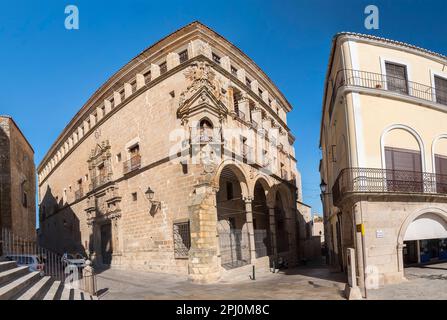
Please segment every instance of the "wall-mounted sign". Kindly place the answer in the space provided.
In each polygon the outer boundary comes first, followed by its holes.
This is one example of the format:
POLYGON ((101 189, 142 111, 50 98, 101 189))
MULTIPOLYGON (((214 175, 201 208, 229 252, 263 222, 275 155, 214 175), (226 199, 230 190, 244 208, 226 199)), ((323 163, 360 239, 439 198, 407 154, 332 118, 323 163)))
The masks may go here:
POLYGON ((384 233, 383 230, 376 230, 376 238, 382 238, 384 237, 384 233))

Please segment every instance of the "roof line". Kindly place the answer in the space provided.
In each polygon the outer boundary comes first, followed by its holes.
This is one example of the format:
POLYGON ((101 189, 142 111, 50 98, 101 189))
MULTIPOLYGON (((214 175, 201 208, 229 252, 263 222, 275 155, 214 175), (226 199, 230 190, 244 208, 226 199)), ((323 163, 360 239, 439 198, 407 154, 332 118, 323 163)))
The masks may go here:
POLYGON ((44 163, 49 160, 48 157, 56 150, 53 150, 58 144, 62 138, 67 132, 69 127, 78 121, 80 116, 93 105, 100 93, 102 93, 106 87, 114 84, 113 80, 125 70, 131 67, 135 61, 140 62, 140 57, 145 55, 148 51, 167 39, 188 28, 194 25, 204 28, 232 46, 235 49, 253 65, 261 74, 274 88, 282 99, 286 102, 288 109, 292 110, 292 106, 281 91, 262 69, 247 55, 240 49, 224 37, 212 29, 197 20, 196 20, 174 31, 147 47, 123 66, 104 82, 89 98, 79 110, 72 118, 59 135, 43 157, 38 166, 39 171, 44 163))
POLYGON ((18 130, 21 135, 24 139, 25 141, 31 149, 34 155, 35 152, 31 144, 28 140, 15 121, 12 116, 8 115, 1 115, 0 113, 0 118, 6 118, 10 119, 15 126, 18 130))

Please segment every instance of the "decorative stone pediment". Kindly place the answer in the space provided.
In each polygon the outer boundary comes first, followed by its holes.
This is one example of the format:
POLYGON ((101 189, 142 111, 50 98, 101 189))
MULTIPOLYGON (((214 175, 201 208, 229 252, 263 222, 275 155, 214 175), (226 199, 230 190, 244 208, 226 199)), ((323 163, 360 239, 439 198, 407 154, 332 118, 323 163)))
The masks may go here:
POLYGON ((210 110, 218 116, 228 113, 228 110, 222 101, 221 83, 216 78, 216 73, 207 62, 200 61, 189 67, 184 73, 188 83, 187 89, 181 93, 180 98, 179 107, 177 111, 177 116, 182 119, 203 108, 210 110))
POLYGON ((95 148, 91 150, 90 157, 89 155, 88 163, 94 164, 95 166, 97 162, 101 162, 105 160, 111 156, 110 149, 111 148, 110 144, 108 140, 106 140, 98 144, 96 144, 95 148))

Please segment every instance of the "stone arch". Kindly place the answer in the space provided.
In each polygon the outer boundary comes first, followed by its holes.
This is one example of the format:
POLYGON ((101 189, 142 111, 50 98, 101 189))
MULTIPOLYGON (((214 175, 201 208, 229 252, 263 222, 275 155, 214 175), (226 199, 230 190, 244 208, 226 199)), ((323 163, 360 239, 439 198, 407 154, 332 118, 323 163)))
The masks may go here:
POLYGON ((247 180, 248 175, 245 169, 241 165, 230 159, 222 161, 218 167, 215 172, 215 174, 211 182, 213 186, 216 190, 219 190, 219 180, 223 170, 227 168, 231 169, 238 179, 240 183, 242 194, 244 197, 248 197, 251 195, 249 190, 248 183, 248 178, 247 180))
POLYGON ((276 195, 280 192, 282 203, 284 207, 285 208, 289 208, 291 203, 292 203, 293 198, 290 189, 286 186, 284 184, 280 183, 281 184, 276 184, 271 187, 269 192, 268 193, 267 201, 269 205, 274 205, 274 204, 276 200, 276 195))
POLYGON ((433 207, 428 207, 430 208, 426 208, 418 210, 409 215, 403 222, 399 231, 397 242, 398 245, 403 245, 406 232, 410 224, 419 217, 425 214, 431 214, 436 215, 440 217, 447 223, 447 211, 444 210, 439 208, 433 207))
POLYGON ((382 168, 384 169, 386 168, 385 147, 385 139, 388 134, 392 131, 397 130, 402 130, 408 133, 414 137, 419 147, 419 151, 421 156, 421 161, 422 171, 426 171, 425 152, 425 147, 422 139, 419 133, 414 129, 406 125, 400 124, 395 124, 390 126, 389 126, 383 131, 380 139, 381 155, 382 168))
MULTIPOLYGON (((411 223, 420 217, 429 214, 437 216, 443 220, 447 223, 447 211, 439 208, 433 207, 429 207, 422 209, 418 210, 407 216, 400 227, 397 239, 397 257, 398 271, 403 272, 404 266, 404 259, 403 252, 404 242, 404 238, 409 227, 411 223)), ((404 277, 403 273, 401 276, 404 277)))
POLYGON ((257 183, 259 182, 268 193, 273 184, 269 177, 263 174, 258 174, 250 181, 249 186, 249 194, 250 196, 254 196, 254 191, 257 183))

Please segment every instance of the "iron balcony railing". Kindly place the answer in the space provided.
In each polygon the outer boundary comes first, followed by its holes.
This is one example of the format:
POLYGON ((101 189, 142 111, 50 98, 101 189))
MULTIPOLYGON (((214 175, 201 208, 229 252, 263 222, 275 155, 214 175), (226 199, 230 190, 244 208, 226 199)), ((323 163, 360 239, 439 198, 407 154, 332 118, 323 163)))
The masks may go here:
POLYGON ((255 120, 251 120, 251 122, 250 123, 252 128, 256 130, 257 128, 258 130, 258 124, 255 120))
POLYGON ((400 94, 417 98, 445 105, 447 105, 447 91, 442 89, 429 86, 419 83, 413 82, 403 78, 378 73, 349 69, 343 69, 338 71, 332 86, 332 94, 329 111, 330 115, 332 114, 337 94, 339 88, 346 86, 360 87, 379 90, 390 91, 400 94))
POLYGON ((128 160, 123 163, 123 170, 124 174, 126 174, 135 170, 139 169, 141 166, 141 156, 139 155, 134 155, 128 160))
POLYGON ((245 121, 245 113, 240 110, 237 110, 237 115, 241 120, 245 121))
POLYGON ((347 194, 356 193, 375 193, 430 194, 447 195, 447 175, 436 174, 432 173, 401 170, 396 170, 372 168, 346 168, 341 171, 334 184, 332 190, 333 200, 334 204, 338 204, 347 194))

